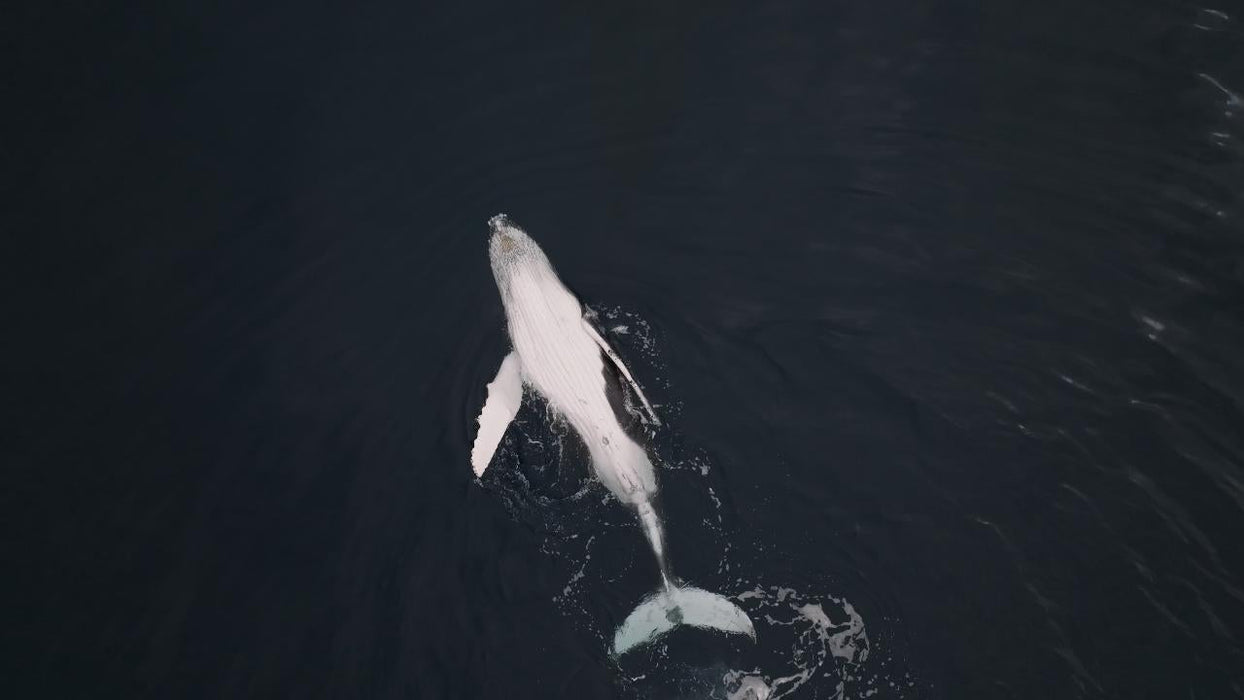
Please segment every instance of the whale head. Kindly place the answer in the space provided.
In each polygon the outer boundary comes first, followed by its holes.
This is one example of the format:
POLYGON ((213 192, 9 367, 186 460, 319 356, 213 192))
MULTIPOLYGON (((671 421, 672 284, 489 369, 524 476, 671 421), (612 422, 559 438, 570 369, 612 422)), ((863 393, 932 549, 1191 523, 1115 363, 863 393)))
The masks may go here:
POLYGON ((496 215, 489 219, 488 223, 490 231, 490 256, 494 263, 501 259, 513 258, 530 249, 538 250, 538 246, 526 233, 505 214, 501 213, 496 215))
POLYGON ((515 274, 524 271, 551 271, 548 259, 537 243, 505 214, 497 214, 488 221, 490 231, 489 250, 491 265, 498 286, 504 294, 515 274))

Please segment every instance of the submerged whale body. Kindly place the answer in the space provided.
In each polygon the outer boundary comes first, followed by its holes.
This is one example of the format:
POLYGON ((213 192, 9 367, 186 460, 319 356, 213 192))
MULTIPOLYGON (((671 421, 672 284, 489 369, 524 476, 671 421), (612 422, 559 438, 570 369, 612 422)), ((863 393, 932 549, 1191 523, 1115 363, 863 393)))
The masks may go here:
POLYGON ((718 594, 682 584, 671 574, 665 552, 663 527, 654 505, 657 489, 655 471, 646 449, 624 429, 622 412, 636 416, 643 424, 660 425, 654 410, 626 365, 590 322, 577 298, 563 285, 539 245, 504 215, 491 218, 489 249, 491 265, 505 311, 513 350, 503 359, 495 379, 488 384, 488 395, 478 420, 478 430, 470 458, 477 477, 485 472, 508 425, 517 413, 524 391, 534 392, 567 421, 587 446, 595 475, 616 498, 634 509, 659 565, 662 579, 660 588, 632 611, 615 633, 612 653, 620 654, 655 639, 681 624, 756 637, 752 622, 738 606, 718 594), (621 407, 610 398, 617 388, 609 385, 615 376, 630 388, 621 407))

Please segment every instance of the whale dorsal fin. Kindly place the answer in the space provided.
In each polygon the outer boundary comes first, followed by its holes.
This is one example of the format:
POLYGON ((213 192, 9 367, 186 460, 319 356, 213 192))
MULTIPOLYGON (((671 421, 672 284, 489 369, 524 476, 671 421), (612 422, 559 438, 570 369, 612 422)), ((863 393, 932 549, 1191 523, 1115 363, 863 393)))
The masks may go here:
POLYGON ((507 428, 519 410, 522 397, 522 383, 520 363, 515 352, 511 351, 503 360, 496 376, 487 386, 487 397, 477 421, 478 429, 471 453, 472 468, 477 477, 481 477, 488 466, 507 428))
POLYGON ((633 376, 620 357, 607 342, 595 327, 589 316, 585 316, 581 321, 585 329, 601 349, 605 356, 609 358, 621 375, 627 382, 642 405, 643 410, 641 417, 644 423, 656 426, 661 424, 651 405, 633 376))

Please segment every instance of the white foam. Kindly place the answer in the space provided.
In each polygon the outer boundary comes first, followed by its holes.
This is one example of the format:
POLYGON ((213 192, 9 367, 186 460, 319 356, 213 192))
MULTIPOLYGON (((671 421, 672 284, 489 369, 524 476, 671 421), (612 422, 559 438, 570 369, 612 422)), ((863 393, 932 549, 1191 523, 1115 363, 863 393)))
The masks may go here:
POLYGON ((832 690, 830 694, 814 696, 845 699, 849 683, 857 680, 861 666, 869 657, 869 642, 863 619, 848 601, 831 596, 806 596, 790 587, 756 585, 734 597, 747 606, 752 616, 765 621, 758 630, 759 637, 772 639, 774 630, 787 626, 794 634, 792 644, 785 656, 789 661, 785 667, 739 669, 730 671, 723 678, 727 698, 775 700, 790 696, 800 689, 832 690), (834 616, 825 611, 828 604, 839 609, 834 616), (835 624, 834 619, 845 620, 835 624))

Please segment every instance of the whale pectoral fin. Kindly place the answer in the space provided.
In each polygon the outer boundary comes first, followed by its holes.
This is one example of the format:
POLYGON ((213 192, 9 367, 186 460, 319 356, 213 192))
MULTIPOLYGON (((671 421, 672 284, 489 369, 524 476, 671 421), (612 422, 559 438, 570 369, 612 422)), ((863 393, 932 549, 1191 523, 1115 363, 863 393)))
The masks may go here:
POLYGON ((581 321, 584 327, 603 352, 615 366, 621 375, 627 382, 642 405, 643 413, 641 417, 645 423, 657 426, 661 424, 652 407, 638 384, 620 357, 607 342, 595 327, 589 318, 585 317, 581 321))
POLYGON ((487 468, 507 428, 519 410, 522 397, 522 381, 520 364, 516 353, 511 351, 503 360, 496 376, 487 386, 487 397, 477 421, 478 429, 471 453, 472 468, 477 477, 481 477, 487 468))

